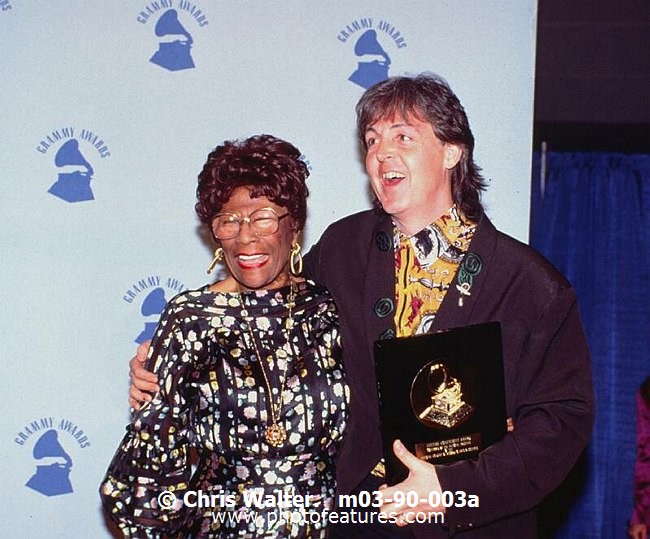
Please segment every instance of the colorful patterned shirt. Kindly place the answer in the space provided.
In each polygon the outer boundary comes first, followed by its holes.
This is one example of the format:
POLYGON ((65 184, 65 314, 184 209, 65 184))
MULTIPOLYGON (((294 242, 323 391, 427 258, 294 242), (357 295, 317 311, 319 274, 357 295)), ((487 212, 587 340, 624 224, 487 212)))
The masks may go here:
POLYGON ((410 237, 395 228, 394 240, 395 252, 396 287, 396 302, 395 323, 397 336, 408 336, 416 334, 427 333, 466 253, 476 228, 476 223, 465 218, 455 205, 433 223, 410 237))

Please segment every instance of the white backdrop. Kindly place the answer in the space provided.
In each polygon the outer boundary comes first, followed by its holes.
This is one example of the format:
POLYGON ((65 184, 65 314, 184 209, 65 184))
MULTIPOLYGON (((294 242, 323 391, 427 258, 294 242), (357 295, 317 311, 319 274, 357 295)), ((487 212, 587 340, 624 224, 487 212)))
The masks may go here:
POLYGON ((222 0, 99 1, 95 0, 0 0, 0 66, 3 80, 0 101, 0 245, 3 289, 0 463, 5 493, 0 509, 2 528, 12 536, 60 538, 110 537, 103 522, 97 489, 127 422, 128 360, 142 331, 154 324, 163 302, 181 289, 203 285, 212 249, 202 239, 193 208, 196 177, 209 150, 223 140, 268 132, 297 144, 310 163, 310 212, 305 244, 309 246, 332 220, 370 206, 368 191, 355 136, 354 106, 365 87, 347 79, 371 57, 356 57, 354 47, 362 35, 375 46, 363 49, 389 59, 388 75, 433 71, 446 78, 465 106, 477 141, 476 159, 491 182, 484 205, 499 228, 525 241, 528 233, 536 0, 432 0, 390 1, 222 0), (192 46, 173 44, 179 38, 192 46))

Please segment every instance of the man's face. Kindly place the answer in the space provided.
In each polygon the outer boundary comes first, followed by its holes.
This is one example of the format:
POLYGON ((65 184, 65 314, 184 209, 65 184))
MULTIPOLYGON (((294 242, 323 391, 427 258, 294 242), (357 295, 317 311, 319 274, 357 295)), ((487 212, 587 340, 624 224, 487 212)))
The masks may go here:
POLYGON ((450 172, 460 159, 461 151, 458 146, 440 141, 436 136, 431 125, 414 117, 404 118, 398 116, 381 119, 370 126, 365 133, 367 150, 366 157, 366 170, 375 194, 386 212, 391 215, 399 228, 406 234, 414 234, 432 222, 449 209, 453 204, 451 189, 450 172))

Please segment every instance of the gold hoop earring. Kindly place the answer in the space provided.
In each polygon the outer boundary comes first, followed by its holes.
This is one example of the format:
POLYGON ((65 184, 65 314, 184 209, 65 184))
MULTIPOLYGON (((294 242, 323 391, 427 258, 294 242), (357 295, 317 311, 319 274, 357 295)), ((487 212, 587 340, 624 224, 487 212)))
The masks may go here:
POLYGON ((210 274, 213 270, 217 263, 222 259, 223 255, 223 250, 220 246, 215 250, 214 255, 214 257, 211 262, 207 269, 207 274, 210 274))
POLYGON ((295 275, 299 275, 302 271, 303 267, 303 262, 301 252, 301 247, 299 243, 295 242, 292 247, 290 255, 290 267, 291 273, 295 275))

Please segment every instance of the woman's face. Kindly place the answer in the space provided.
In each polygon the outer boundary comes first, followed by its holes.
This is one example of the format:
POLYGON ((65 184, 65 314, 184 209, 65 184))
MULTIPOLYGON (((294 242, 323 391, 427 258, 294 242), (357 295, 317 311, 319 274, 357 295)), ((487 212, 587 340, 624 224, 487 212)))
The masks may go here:
MULTIPOLYGON (((289 284, 289 260, 292 243, 297 240, 298 232, 293 230, 293 219, 288 215, 280 220, 277 232, 263 236, 256 235, 252 230, 249 222, 240 222, 239 234, 234 238, 220 241, 224 253, 225 261, 233 277, 243 288, 251 290, 278 288, 289 284)), ((220 213, 234 214, 241 218, 249 217, 253 212, 262 208, 273 208, 279 217, 287 213, 287 209, 276 205, 264 196, 251 198, 248 187, 238 187, 233 192, 230 198, 221 208, 220 213)))

